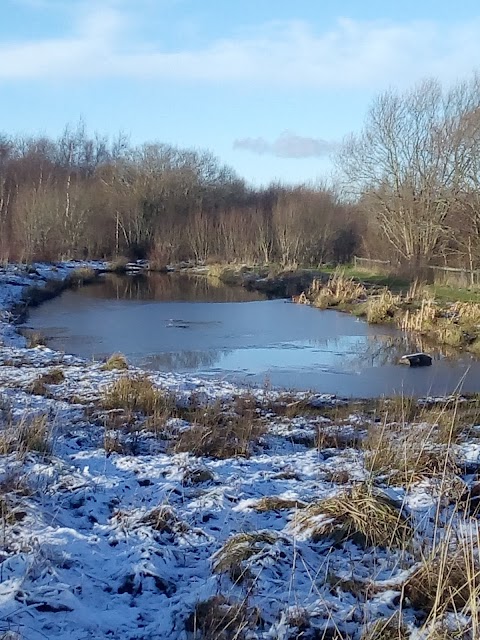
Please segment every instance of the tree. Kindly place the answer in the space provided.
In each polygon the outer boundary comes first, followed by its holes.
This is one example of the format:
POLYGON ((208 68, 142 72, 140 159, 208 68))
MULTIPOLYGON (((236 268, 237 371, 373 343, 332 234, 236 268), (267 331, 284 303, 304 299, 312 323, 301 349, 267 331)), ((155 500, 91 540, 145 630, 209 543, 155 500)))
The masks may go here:
POLYGON ((339 168, 367 214, 373 217, 382 234, 400 259, 418 268, 428 264, 441 253, 442 245, 448 237, 447 217, 464 190, 465 182, 473 158, 480 151, 478 136, 471 136, 471 128, 464 125, 480 107, 479 81, 476 75, 470 82, 458 84, 445 92, 436 80, 424 81, 405 93, 386 91, 375 100, 367 114, 365 125, 360 134, 350 136, 345 142, 338 156, 339 168))

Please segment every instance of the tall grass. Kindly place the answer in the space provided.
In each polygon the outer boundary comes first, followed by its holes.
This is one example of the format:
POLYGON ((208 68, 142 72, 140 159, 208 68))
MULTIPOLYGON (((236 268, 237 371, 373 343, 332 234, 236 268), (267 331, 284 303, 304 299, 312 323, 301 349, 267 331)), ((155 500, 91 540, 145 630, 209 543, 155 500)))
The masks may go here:
POLYGON ((325 284, 321 279, 314 279, 310 288, 307 293, 307 297, 311 300, 313 306, 323 309, 330 307, 354 303, 366 297, 366 289, 364 285, 350 277, 347 277, 342 270, 336 270, 325 284))

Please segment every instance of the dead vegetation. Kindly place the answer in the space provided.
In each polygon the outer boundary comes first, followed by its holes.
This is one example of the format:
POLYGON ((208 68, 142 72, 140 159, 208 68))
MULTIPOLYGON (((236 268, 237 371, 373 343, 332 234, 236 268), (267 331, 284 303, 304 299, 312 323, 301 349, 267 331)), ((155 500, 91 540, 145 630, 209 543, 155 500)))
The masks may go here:
POLYGON ((220 595, 216 595, 206 600, 198 603, 187 619, 185 625, 186 631, 192 634, 193 640, 246 640, 250 629, 255 628, 260 620, 259 611, 253 607, 248 607, 246 601, 238 602, 220 595))
POLYGON ((480 592, 480 568, 478 544, 478 540, 461 541, 455 545, 450 537, 427 557, 423 560, 404 585, 404 594, 415 609, 427 612, 431 619, 437 619, 448 611, 460 614, 477 613, 480 592))
POLYGON ((280 496, 265 496, 257 501, 254 506, 255 511, 260 512, 277 511, 288 510, 301 509, 306 507, 306 503, 302 500, 289 498, 283 498, 280 496))
POLYGON ((121 353, 115 353, 110 356, 102 366, 102 370, 108 371, 117 370, 128 370, 128 362, 125 356, 121 353))
POLYGON ((361 640, 408 640, 410 637, 406 626, 398 614, 395 614, 389 618, 380 619, 367 626, 361 636, 361 640))
POLYGON ((51 437, 48 416, 46 415, 33 415, 25 413, 20 420, 16 421, 12 419, 6 424, 0 434, 0 452, 4 454, 15 453, 19 459, 24 458, 29 452, 35 452, 45 455, 50 454, 52 449, 51 437))
POLYGON ((179 434, 174 447, 175 452, 189 452, 197 456, 203 456, 217 458, 242 457, 248 458, 264 433, 266 428, 262 421, 249 415, 241 415, 226 412, 217 407, 208 407, 199 412, 193 419, 192 426, 179 434))
POLYGON ((358 484, 350 489, 344 490, 332 497, 311 504, 296 514, 294 525, 298 532, 307 535, 315 541, 320 541, 329 538, 338 543, 350 540, 362 547, 378 546, 384 548, 404 548, 412 538, 413 532, 407 518, 402 511, 402 507, 381 491, 365 484, 358 484))
POLYGON ((367 291, 364 285, 358 281, 350 277, 346 276, 343 270, 337 269, 330 277, 326 283, 319 279, 315 279, 307 293, 307 297, 315 307, 323 309, 351 304, 359 301, 365 299, 367 291))
POLYGON ((230 537, 218 552, 213 556, 213 571, 216 573, 224 573, 229 575, 233 582, 240 582, 249 576, 249 562, 253 557, 257 557, 268 552, 278 539, 278 535, 272 532, 264 531, 256 531, 256 532, 236 534, 230 537))
POLYGON ((170 394, 164 392, 156 387, 147 375, 133 375, 120 377, 114 382, 103 392, 102 407, 108 410, 117 409, 121 409, 138 412, 142 413, 147 416, 152 416, 157 412, 162 412, 172 406, 173 400, 170 394))
POLYGON ((37 377, 32 383, 29 390, 34 395, 40 395, 47 396, 49 393, 48 386, 61 384, 65 379, 65 375, 62 369, 58 368, 55 368, 37 377))
POLYGON ((141 518, 140 522, 149 526, 156 531, 173 535, 181 533, 185 533, 189 531, 189 526, 177 516, 173 508, 167 505, 162 505, 147 513, 146 515, 141 518))

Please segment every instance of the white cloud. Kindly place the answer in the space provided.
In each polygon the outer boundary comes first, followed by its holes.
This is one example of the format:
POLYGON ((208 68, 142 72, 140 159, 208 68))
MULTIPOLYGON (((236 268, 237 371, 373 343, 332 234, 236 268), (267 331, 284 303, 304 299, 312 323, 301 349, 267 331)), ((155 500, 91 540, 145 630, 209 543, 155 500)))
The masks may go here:
POLYGON ((131 26, 131 3, 117 0, 75 3, 76 26, 72 34, 43 40, 28 40, 0 45, 0 81, 19 79, 58 79, 84 77, 118 77, 268 87, 277 87, 294 90, 301 88, 361 88, 376 89, 386 84, 399 85, 410 84, 418 78, 431 75, 450 80, 470 72, 475 61, 480 59, 480 19, 442 27, 433 22, 392 23, 339 19, 332 29, 319 31, 302 21, 268 23, 230 37, 213 40, 204 48, 192 49, 179 46, 176 50, 167 49, 159 42, 144 42, 131 26))
POLYGON ((336 148, 336 144, 317 138, 299 136, 289 131, 284 131, 276 140, 269 142, 262 137, 252 138, 251 137, 235 140, 233 145, 234 149, 242 149, 261 155, 268 154, 285 158, 304 158, 325 156, 329 154, 336 148))

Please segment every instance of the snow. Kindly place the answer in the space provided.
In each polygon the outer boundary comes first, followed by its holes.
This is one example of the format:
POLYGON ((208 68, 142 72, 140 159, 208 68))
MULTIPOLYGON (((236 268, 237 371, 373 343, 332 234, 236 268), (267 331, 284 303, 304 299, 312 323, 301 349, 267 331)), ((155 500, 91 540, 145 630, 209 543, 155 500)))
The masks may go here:
MULTIPOLYGON (((10 507, 19 517, 4 523, 0 553, 0 631, 28 640, 61 639, 187 640, 194 637, 185 624, 197 604, 219 593, 260 610, 262 623, 248 632, 248 638, 273 639, 298 637, 291 621, 306 611, 313 628, 335 627, 357 640, 366 624, 379 617, 389 617, 398 611, 402 584, 415 565, 408 550, 362 549, 351 542, 334 547, 329 540, 313 543, 306 530, 296 531, 294 509, 256 511, 258 500, 271 496, 308 503, 336 494, 343 487, 331 479, 345 471, 348 485, 368 478, 363 452, 347 445, 354 436, 360 439, 366 435, 365 422, 352 414, 336 425, 320 413, 288 418, 268 409, 268 401, 282 399, 274 390, 238 388, 230 383, 165 373, 148 374, 156 386, 175 394, 179 404, 187 404, 193 391, 198 401, 230 403, 237 395, 251 395, 265 407, 259 411, 268 428, 249 458, 215 459, 168 451, 167 443, 141 427, 124 437, 135 445, 135 453, 105 453, 106 413, 98 409, 103 390, 124 372, 103 370, 101 365, 42 347, 26 348, 25 341, 15 332, 10 311, 28 285, 43 286, 49 278, 64 278, 80 265, 103 269, 102 263, 64 263, 55 266, 38 264, 29 269, 10 265, 0 270, 0 418, 7 411, 18 425, 27 416, 45 416, 52 435, 52 454, 6 452, 0 456, 0 483, 10 507), (256 550, 249 560, 249 579, 237 584, 227 575, 213 573, 213 562, 225 542, 235 534, 261 531, 275 535, 273 543, 256 550), (65 380, 49 387, 46 397, 31 394, 32 381, 53 368, 62 368, 65 380), (342 438, 346 446, 325 448, 313 447, 318 429, 333 437, 342 438), (341 586, 352 580, 372 586, 366 599, 341 586), (209 472, 201 483, 188 482, 189 472, 198 469, 209 472), (160 512, 165 526, 152 526, 152 517, 160 512)), ((408 488, 384 487, 389 496, 400 502, 415 524, 418 545, 428 545, 436 520, 439 490, 433 480, 423 480, 408 488)), ((467 462, 479 462, 479 442, 459 446, 458 455, 467 462)), ((337 401, 331 395, 314 395, 310 404, 320 409, 337 401)), ((168 426, 174 433, 190 427, 187 421, 175 419, 168 426)), ((415 613, 405 605, 404 618, 414 631, 415 613)), ((452 518, 452 510, 445 510, 444 522, 452 518)))

